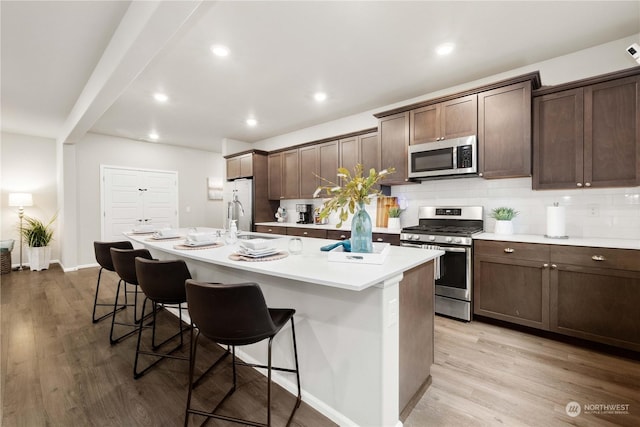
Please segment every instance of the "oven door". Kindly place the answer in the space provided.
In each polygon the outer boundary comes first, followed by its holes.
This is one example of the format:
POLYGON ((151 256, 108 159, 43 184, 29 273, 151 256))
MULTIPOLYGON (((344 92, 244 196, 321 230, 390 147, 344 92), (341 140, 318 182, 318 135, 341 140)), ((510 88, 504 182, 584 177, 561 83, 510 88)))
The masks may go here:
POLYGON ((443 250, 445 254, 441 256, 436 264, 435 295, 471 302, 471 265, 472 261, 471 256, 471 247, 457 246, 433 246, 428 248, 443 250))

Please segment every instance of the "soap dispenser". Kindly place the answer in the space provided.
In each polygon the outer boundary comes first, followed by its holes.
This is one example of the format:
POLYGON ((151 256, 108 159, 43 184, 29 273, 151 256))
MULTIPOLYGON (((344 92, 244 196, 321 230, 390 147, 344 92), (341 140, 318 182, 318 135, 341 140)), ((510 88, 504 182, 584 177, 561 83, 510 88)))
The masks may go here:
POLYGON ((234 243, 237 241, 237 237, 238 231, 236 221, 238 220, 230 220, 230 223, 228 235, 228 243, 234 243))

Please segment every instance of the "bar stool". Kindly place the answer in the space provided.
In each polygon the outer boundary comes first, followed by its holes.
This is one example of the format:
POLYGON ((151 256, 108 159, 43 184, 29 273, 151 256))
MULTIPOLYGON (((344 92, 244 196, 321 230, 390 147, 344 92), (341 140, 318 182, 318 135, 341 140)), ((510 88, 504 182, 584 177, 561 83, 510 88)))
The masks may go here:
POLYGON ((258 284, 254 283, 226 284, 203 283, 191 280, 185 282, 188 308, 192 321, 199 331, 191 344, 191 355, 189 375, 189 386, 185 417, 185 427, 188 426, 189 413, 253 426, 271 426, 271 373, 272 369, 296 374, 298 390, 296 403, 287 422, 288 426, 301 403, 300 381, 294 320, 295 309, 275 309, 267 307, 263 294, 258 284), (191 399, 194 386, 193 379, 197 345, 200 334, 220 344, 230 345, 232 349, 233 386, 211 412, 207 412, 191 408, 191 399), (267 422, 263 423, 231 417, 215 413, 220 406, 236 389, 236 365, 255 367, 267 369, 267 422), (275 336, 290 319, 291 325, 295 363, 295 369, 272 367, 272 341, 275 336), (267 366, 236 361, 235 354, 235 347, 256 343, 268 339, 267 366))
POLYGON ((138 335, 134 365, 134 379, 138 379, 159 362, 166 358, 189 360, 189 357, 171 355, 183 346, 183 330, 182 311, 188 309, 181 304, 186 303, 185 281, 192 278, 185 262, 181 260, 153 260, 137 257, 134 262, 139 285, 145 296, 142 308, 141 318, 145 317, 146 304, 149 300, 152 304, 152 320, 150 324, 145 326, 143 321, 138 324, 138 335), (156 345, 156 314, 158 306, 178 308, 179 331, 160 343, 156 345), (154 351, 179 336, 181 340, 176 347, 164 353, 160 353, 153 351, 145 351, 140 349, 143 329, 152 328, 151 347, 154 351), (140 371, 138 371, 139 355, 157 356, 156 360, 140 371))
MULTIPOLYGON (((133 249, 132 243, 129 241, 103 242, 94 241, 94 249, 96 260, 100 266, 96 287, 94 301, 92 317, 92 322, 96 323, 114 314, 112 310, 98 318, 96 318, 96 306, 107 306, 112 307, 114 304, 98 303, 98 300, 101 277, 103 270, 107 270, 113 272, 115 271, 111 257, 110 248, 112 247, 122 249, 133 249)), ((127 307, 123 306, 118 309, 123 309, 127 307)))
POLYGON ((110 343, 113 345, 132 335, 137 332, 137 324, 143 321, 143 317, 137 318, 138 283, 135 266, 135 258, 138 257, 149 259, 153 259, 150 253, 147 249, 125 249, 111 248, 110 250, 114 268, 120 279, 118 283, 116 294, 113 306, 113 312, 110 335, 110 343), (130 307, 133 306, 133 315, 134 323, 116 322, 116 315, 121 286, 124 282, 125 302, 124 306, 130 307), (132 330, 114 339, 114 325, 131 326, 132 330), (134 293, 134 300, 133 304, 127 303, 127 293, 134 293), (134 291, 127 291, 127 285, 134 285, 134 291))

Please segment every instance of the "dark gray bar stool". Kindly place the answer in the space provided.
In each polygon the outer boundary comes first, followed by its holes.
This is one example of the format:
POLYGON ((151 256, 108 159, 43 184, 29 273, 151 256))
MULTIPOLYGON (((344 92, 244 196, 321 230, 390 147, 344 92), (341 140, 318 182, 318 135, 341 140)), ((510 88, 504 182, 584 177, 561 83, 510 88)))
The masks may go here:
MULTIPOLYGON (((100 266, 96 287, 94 301, 92 317, 92 322, 96 323, 114 314, 114 311, 112 310, 98 318, 96 318, 96 306, 108 306, 112 308, 114 304, 98 303, 99 292, 102 273, 105 270, 115 272, 111 256, 110 248, 127 249, 133 249, 132 243, 129 241, 103 242, 94 241, 94 249, 96 260, 100 266)), ((123 309, 127 306, 122 306, 118 309, 123 309)))
POLYGON ((113 345, 132 335, 137 332, 137 324, 141 322, 143 318, 137 316, 138 286, 138 281, 135 266, 135 258, 138 257, 149 259, 153 259, 150 253, 147 249, 124 249, 110 248, 114 268, 120 279, 118 284, 113 306, 113 312, 110 335, 110 343, 113 345), (116 318, 117 309, 121 286, 124 283, 125 301, 125 306, 129 307, 133 306, 133 315, 134 323, 118 322, 116 318), (132 329, 128 332, 114 338, 114 325, 130 326, 132 329), (133 304, 128 303, 126 297, 127 293, 134 293, 134 300, 133 304), (127 285, 134 285, 134 291, 127 291, 127 285))
POLYGON ((187 280, 186 285, 187 300, 190 316, 199 331, 191 344, 191 355, 188 393, 185 417, 185 427, 189 424, 189 413, 252 426, 271 426, 271 375, 272 369, 296 374, 298 393, 295 405, 287 422, 289 426, 301 401, 299 368, 298 364, 297 347, 293 317, 295 313, 295 309, 280 309, 268 308, 259 285, 255 283, 227 284, 214 284, 187 280), (218 343, 231 346, 232 352, 233 386, 211 412, 207 412, 191 408, 191 399, 194 386, 193 378, 198 340, 200 334, 218 343), (236 365, 267 368, 267 422, 263 423, 236 418, 216 413, 220 405, 236 390, 236 365), (290 319, 292 328, 295 369, 272 367, 272 340, 290 319), (267 365, 250 364, 235 360, 235 347, 256 343, 268 339, 267 365))
POLYGON ((192 278, 185 262, 181 260, 153 260, 137 257, 135 261, 135 266, 138 283, 145 296, 142 308, 141 318, 145 317, 146 304, 149 300, 152 305, 152 322, 146 326, 143 321, 138 324, 138 335, 134 365, 134 378, 138 379, 159 362, 166 358, 189 360, 189 357, 171 355, 184 345, 183 334, 188 328, 183 328, 182 311, 188 308, 182 304, 186 303, 185 281, 192 278), (156 343, 156 316, 158 305, 177 308, 179 312, 179 331, 160 343, 156 343), (142 333, 145 328, 152 328, 151 343, 151 349, 156 350, 176 337, 180 337, 179 344, 170 350, 163 353, 141 350, 142 333), (157 360, 138 372, 139 355, 157 356, 157 360))

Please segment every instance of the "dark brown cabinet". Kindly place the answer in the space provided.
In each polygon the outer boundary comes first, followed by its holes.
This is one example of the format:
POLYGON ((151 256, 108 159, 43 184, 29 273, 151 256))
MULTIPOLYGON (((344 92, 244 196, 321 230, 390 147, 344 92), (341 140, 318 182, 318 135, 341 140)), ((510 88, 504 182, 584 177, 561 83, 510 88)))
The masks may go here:
POLYGON ((362 164, 364 173, 368 173, 369 169, 373 168, 378 172, 380 169, 380 145, 377 132, 354 136, 340 140, 340 166, 345 168, 352 172, 357 164, 362 164))
POLYGON ((380 243, 389 243, 392 245, 399 246, 400 244, 400 238, 399 234, 377 233, 372 233, 372 238, 373 242, 380 243))
POLYGON ((495 241, 475 241, 474 246, 474 314, 638 351, 640 351, 640 329, 638 325, 637 308, 640 304, 640 251, 619 249, 536 244, 495 241))
POLYGON ((283 151, 282 164, 282 197, 286 199, 294 199, 300 197, 300 174, 299 149, 294 149, 292 150, 283 151))
POLYGON ((283 226, 272 226, 260 225, 256 225, 255 228, 255 232, 269 234, 273 234, 286 235, 287 233, 287 227, 283 226))
POLYGON ((635 75, 550 93, 545 92, 540 96, 534 98, 534 154, 533 189, 585 188, 635 186, 640 184, 640 76, 635 75))
MULTIPOLYGON (((318 145, 319 155, 319 176, 325 179, 335 182, 338 166, 339 168, 339 143, 337 140, 324 143, 318 145)), ((326 185, 326 182, 319 179, 316 185, 326 185)))
POLYGON ((326 238, 332 240, 345 240, 350 238, 351 233, 350 231, 338 230, 327 230, 327 234, 326 238))
POLYGON ((311 146, 303 147, 299 148, 300 174, 299 180, 300 182, 300 198, 312 198, 315 191, 319 183, 317 176, 320 172, 320 158, 319 147, 315 145, 311 146))
POLYGON ((409 118, 410 112, 405 112, 384 117, 379 119, 379 132, 381 150, 380 163, 380 169, 395 168, 395 173, 389 175, 383 182, 385 185, 400 184, 406 184, 408 179, 408 161, 407 154, 409 142, 409 118))
POLYGON ((541 329, 548 329, 549 325, 549 250, 547 246, 509 242, 485 241, 475 241, 474 246, 474 314, 541 329))
POLYGON ((284 198, 283 195, 283 155, 282 151, 277 153, 269 154, 268 157, 268 198, 271 200, 279 200, 284 198))
POLYGON ((478 99, 476 94, 474 94, 435 104, 429 105, 416 109, 410 111, 410 133, 409 144, 415 144, 433 142, 448 139, 472 135, 476 135, 477 131, 478 115, 478 99))
POLYGON ((253 176, 253 153, 248 153, 234 157, 230 157, 226 159, 226 174, 227 180, 232 180, 240 178, 248 178, 253 176))
POLYGON ((287 235, 290 235, 303 237, 320 238, 325 239, 327 235, 327 230, 323 229, 310 228, 292 227, 287 227, 287 235))
POLYGON ((550 302, 551 306, 550 329, 554 332, 625 348, 640 351, 640 333, 638 309, 640 305, 640 251, 583 247, 552 247, 551 258, 554 264, 551 273, 550 302))
POLYGON ((531 176, 531 114, 532 92, 531 80, 491 90, 478 94, 478 128, 479 174, 485 178, 506 178, 531 176))

